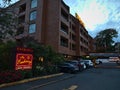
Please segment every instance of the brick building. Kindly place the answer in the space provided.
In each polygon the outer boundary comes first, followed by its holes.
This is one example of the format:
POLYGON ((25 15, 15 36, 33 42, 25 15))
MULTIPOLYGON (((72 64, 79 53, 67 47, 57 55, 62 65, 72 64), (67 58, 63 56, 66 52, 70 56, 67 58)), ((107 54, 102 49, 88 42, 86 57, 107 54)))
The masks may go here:
POLYGON ((55 51, 64 55, 69 58, 73 57, 77 57, 88 54, 90 50, 93 50, 92 42, 93 40, 86 29, 85 28, 80 22, 77 18, 70 14, 70 10, 69 6, 66 5, 63 0, 20 0, 8 8, 13 8, 16 13, 18 16, 19 20, 19 24, 18 29, 20 33, 23 33, 22 36, 29 35, 39 42, 40 43, 44 45, 51 45, 55 50, 55 51))

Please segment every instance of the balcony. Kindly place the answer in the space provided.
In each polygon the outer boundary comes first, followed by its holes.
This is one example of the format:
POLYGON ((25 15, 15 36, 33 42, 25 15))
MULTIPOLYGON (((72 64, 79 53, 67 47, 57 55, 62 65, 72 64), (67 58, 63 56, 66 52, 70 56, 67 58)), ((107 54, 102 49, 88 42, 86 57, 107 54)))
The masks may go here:
POLYGON ((20 5, 19 9, 19 13, 22 13, 26 11, 26 4, 21 4, 23 5, 20 5))
POLYGON ((65 24, 61 22, 61 27, 60 31, 61 31, 66 34, 68 34, 68 28, 65 24))
POLYGON ((66 12, 61 8, 61 15, 62 19, 66 21, 67 23, 69 19, 68 20, 69 16, 70 15, 66 12))
POLYGON ((68 39, 64 37, 61 36, 60 39, 60 45, 66 47, 68 47, 68 39))

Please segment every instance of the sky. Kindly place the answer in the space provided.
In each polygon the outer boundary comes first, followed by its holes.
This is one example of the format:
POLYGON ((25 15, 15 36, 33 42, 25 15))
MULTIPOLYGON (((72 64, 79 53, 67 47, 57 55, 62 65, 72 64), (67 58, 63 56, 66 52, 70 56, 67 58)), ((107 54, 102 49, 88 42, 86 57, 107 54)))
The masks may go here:
MULTIPOLYGON (((3 5, 4 0, 0 0, 0 6, 4 6, 3 5)), ((16 2, 20 0, 11 0, 10 4, 11 2, 11 4, 16 2)))
MULTIPOLYGON (((120 42, 120 0, 63 0, 70 8, 70 12, 74 17, 76 12, 81 18, 84 23, 87 30, 90 35, 94 38, 97 34, 99 32, 102 30, 109 29, 109 28, 113 28, 117 30, 118 31, 118 35, 119 37, 113 40, 117 41, 115 42, 120 42)), ((13 3, 19 0, 12 0, 11 4, 12 3, 13 3)), ((0 4, 2 1, 3 0, 0 0, 0 4)))
POLYGON ((70 12, 74 17, 76 12, 81 18, 84 23, 87 30, 89 34, 93 37, 95 37, 99 31, 100 32, 101 30, 110 29, 108 28, 113 28, 117 30, 119 34, 118 35, 119 37, 113 40, 117 41, 115 42, 120 42, 120 0, 64 0, 64 1, 70 8, 70 12))

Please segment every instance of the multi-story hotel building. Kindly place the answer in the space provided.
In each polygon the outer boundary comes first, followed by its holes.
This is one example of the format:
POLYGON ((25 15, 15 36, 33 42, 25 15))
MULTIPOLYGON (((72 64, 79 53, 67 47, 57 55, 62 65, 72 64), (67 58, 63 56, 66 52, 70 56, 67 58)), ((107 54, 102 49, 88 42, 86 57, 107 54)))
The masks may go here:
POLYGON ((83 55, 87 55, 91 49, 89 48, 92 48, 92 43, 89 43, 92 41, 91 37, 88 33, 84 26, 77 18, 70 14, 70 10, 69 6, 66 5, 63 0, 21 0, 19 1, 8 8, 13 8, 18 16, 19 20, 19 24, 18 29, 20 33, 26 33, 28 34, 40 43, 44 45, 48 45, 52 46, 55 51, 64 55, 65 55, 70 58, 71 57, 79 57, 83 55))

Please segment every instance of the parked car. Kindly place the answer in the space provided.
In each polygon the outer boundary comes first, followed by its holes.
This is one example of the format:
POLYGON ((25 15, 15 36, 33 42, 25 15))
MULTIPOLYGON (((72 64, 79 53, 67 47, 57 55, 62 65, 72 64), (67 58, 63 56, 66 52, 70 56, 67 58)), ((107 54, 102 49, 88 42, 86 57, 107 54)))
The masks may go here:
POLYGON ((83 61, 79 61, 80 64, 82 68, 81 69, 83 70, 87 68, 85 62, 83 61))
POLYGON ((116 63, 119 65, 120 65, 120 61, 119 59, 116 63))
POLYGON ((102 60, 101 62, 98 58, 95 62, 96 65, 102 64, 102 60))
POLYGON ((74 65, 79 68, 79 70, 80 72, 83 68, 82 64, 77 60, 68 60, 70 61, 66 61, 66 62, 74 65))
POLYGON ((78 67, 72 64, 68 63, 64 63, 60 65, 58 65, 58 69, 59 68, 61 72, 72 73, 74 73, 78 71, 80 69, 78 67))
POLYGON ((85 64, 87 68, 92 67, 94 66, 93 62, 90 60, 82 60, 85 64))

